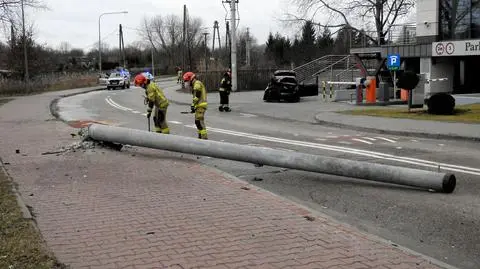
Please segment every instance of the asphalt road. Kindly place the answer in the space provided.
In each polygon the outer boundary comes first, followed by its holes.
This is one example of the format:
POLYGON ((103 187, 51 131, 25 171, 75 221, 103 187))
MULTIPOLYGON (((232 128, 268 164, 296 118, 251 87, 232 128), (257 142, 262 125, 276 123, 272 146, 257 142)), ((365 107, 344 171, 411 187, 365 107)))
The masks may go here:
MULTIPOLYGON (((209 108, 206 114, 206 122, 210 140, 277 148, 342 158, 431 170, 453 172, 457 177, 457 188, 453 194, 436 193, 406 187, 271 167, 259 167, 249 164, 205 157, 199 157, 200 161, 220 169, 263 188, 316 209, 368 232, 379 235, 396 243, 460 268, 480 268, 480 143, 446 140, 440 140, 384 135, 325 127, 315 123, 314 114, 320 111, 337 110, 339 105, 319 103, 319 97, 304 98, 300 103, 265 103, 261 100, 262 92, 233 93, 231 99, 233 111, 229 113, 217 111, 218 94, 209 94, 209 108)), ((62 99, 59 103, 60 113, 69 120, 86 120, 90 119, 106 121, 119 126, 146 130, 147 126, 143 101, 143 89, 134 87, 127 90, 93 92, 88 94, 62 99)), ((176 100, 169 106, 167 118, 172 134, 197 137, 193 114, 181 114, 190 109, 186 102, 176 100)), ((189 96, 175 91, 178 86, 173 81, 161 81, 160 84, 171 99, 189 100, 189 96)))

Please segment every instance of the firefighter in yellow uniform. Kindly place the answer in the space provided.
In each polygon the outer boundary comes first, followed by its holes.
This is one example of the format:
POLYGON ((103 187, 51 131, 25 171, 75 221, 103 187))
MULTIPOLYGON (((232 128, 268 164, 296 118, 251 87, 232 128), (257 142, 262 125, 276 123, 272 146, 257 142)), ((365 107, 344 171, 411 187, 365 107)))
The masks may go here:
POLYGON ((183 80, 189 84, 192 88, 192 95, 193 101, 192 99, 191 111, 195 113, 195 123, 197 127, 198 131, 198 138, 208 140, 206 125, 205 124, 205 113, 207 109, 207 93, 204 85, 201 81, 197 79, 195 74, 192 72, 186 72, 183 76, 183 80))
POLYGON ((147 111, 147 118, 150 118, 153 110, 154 114, 153 120, 155 132, 165 134, 169 134, 170 132, 166 119, 167 109, 169 104, 168 100, 165 96, 161 88, 156 85, 153 81, 153 76, 147 73, 143 73, 135 76, 135 85, 140 86, 145 89, 146 93, 146 102, 148 106, 147 111))

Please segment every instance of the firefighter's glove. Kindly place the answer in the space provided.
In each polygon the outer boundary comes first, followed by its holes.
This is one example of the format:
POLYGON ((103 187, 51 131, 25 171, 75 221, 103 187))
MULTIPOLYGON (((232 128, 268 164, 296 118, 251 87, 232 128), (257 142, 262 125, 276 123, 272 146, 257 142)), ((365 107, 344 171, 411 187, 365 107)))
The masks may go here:
POLYGON ((150 118, 151 116, 152 111, 153 110, 149 109, 147 111, 147 118, 150 118))
POLYGON ((195 113, 195 106, 191 105, 190 109, 191 107, 191 113, 195 113))

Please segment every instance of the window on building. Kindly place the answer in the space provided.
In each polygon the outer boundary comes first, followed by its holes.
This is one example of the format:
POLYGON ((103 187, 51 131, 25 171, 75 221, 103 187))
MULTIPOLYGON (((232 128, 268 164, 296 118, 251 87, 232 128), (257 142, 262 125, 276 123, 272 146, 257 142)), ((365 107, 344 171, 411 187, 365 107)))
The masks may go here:
POLYGON ((480 0, 440 0, 440 36, 442 40, 466 39, 473 38, 480 38, 480 0))

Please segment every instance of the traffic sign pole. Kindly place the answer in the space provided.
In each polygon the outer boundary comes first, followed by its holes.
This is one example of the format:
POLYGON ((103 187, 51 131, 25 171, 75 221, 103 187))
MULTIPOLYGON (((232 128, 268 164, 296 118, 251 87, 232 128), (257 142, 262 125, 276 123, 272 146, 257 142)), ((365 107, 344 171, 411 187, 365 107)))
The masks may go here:
POLYGON ((393 80, 394 88, 394 99, 396 99, 397 86, 396 85, 396 70, 392 71, 394 72, 394 82, 393 80))
POLYGON ((400 55, 398 54, 389 54, 387 57, 387 68, 395 73, 393 73, 394 99, 396 99, 396 94, 397 90, 396 83, 396 71, 400 68, 401 62, 400 55))

